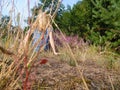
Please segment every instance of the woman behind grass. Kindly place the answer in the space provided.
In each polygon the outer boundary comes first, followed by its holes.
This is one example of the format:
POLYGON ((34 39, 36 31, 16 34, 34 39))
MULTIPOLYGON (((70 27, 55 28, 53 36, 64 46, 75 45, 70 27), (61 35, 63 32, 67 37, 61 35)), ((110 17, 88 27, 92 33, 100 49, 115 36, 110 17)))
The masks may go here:
POLYGON ((24 39, 22 43, 20 45, 19 52, 21 52, 21 50, 26 50, 26 49, 28 46, 28 41, 32 34, 33 34, 33 40, 32 44, 35 48, 34 49, 35 52, 38 52, 43 46, 45 50, 47 48, 45 47, 49 44, 47 43, 50 43, 50 45, 52 48, 54 54, 56 55, 60 54, 56 52, 54 41, 53 36, 53 29, 50 15, 46 14, 46 12, 44 12, 40 11, 35 21, 31 26, 27 33, 27 34, 24 39))

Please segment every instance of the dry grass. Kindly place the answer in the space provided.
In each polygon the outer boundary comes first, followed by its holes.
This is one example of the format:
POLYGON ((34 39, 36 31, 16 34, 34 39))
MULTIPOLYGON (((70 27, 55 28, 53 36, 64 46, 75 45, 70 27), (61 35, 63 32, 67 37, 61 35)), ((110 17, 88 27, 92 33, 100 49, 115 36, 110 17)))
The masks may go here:
MULTIPOLYGON (((44 57, 51 58, 64 62, 66 62, 71 66, 73 66, 77 68, 75 69, 78 74, 79 78, 81 78, 81 79, 77 81, 77 78, 74 78, 69 81, 69 86, 68 83, 64 82, 61 86, 65 87, 64 84, 68 87, 67 89, 73 85, 76 81, 81 83, 82 81, 82 88, 86 89, 84 90, 89 90, 89 85, 87 80, 84 76, 83 74, 84 66, 85 62, 90 61, 88 60, 92 61, 101 66, 107 68, 111 70, 111 69, 115 71, 115 70, 119 70, 120 64, 120 56, 112 52, 113 51, 105 50, 103 53, 99 52, 99 48, 94 46, 83 46, 80 48, 71 48, 69 44, 65 42, 63 42, 63 47, 57 47, 59 52, 62 54, 55 57, 51 51, 43 52, 35 53, 33 48, 32 50, 31 47, 31 41, 28 46, 29 47, 24 48, 24 49, 20 54, 18 51, 20 46, 20 42, 22 42, 23 41, 26 34, 26 33, 24 34, 19 27, 14 27, 16 28, 12 29, 14 31, 15 29, 16 33, 10 33, 9 31, 7 37, 3 39, 1 33, 0 40, 0 81, 0 90, 13 90, 22 89, 26 90, 31 87, 28 87, 30 75, 32 72, 32 66, 36 60, 44 57), (80 68, 79 64, 80 64, 81 62, 83 67, 80 68)), ((60 29, 59 28, 54 21, 54 19, 55 15, 57 11, 55 11, 52 17, 53 17, 52 22, 53 20, 53 22, 60 31, 60 29)), ((111 83, 112 89, 114 90, 114 86, 110 76, 109 79, 111 83)), ((10 29, 10 27, 8 27, 7 30, 8 32, 10 29)), ((63 33, 61 31, 61 35, 64 37, 63 33)), ((38 88, 40 87, 39 85, 34 88, 38 88)), ((59 7, 59 1, 57 6, 59 7)), ((56 85, 58 87, 57 85, 61 85, 60 84, 56 84, 56 85)), ((52 6, 51 9, 49 10, 52 10, 52 6)))
MULTIPOLYGON (((60 61, 64 63, 66 63, 71 66, 77 67, 79 68, 81 72, 82 73, 85 69, 85 63, 89 61, 91 61, 102 68, 103 68, 114 71, 119 73, 119 69, 120 65, 119 66, 120 59, 119 55, 116 54, 110 51, 99 52, 99 48, 94 46, 84 46, 78 49, 78 48, 71 49, 72 52, 74 56, 74 58, 71 54, 68 47, 64 46, 62 47, 57 47, 59 52, 61 53, 61 55, 55 56, 53 54, 51 50, 46 52, 41 52, 35 59, 34 57, 36 54, 33 55, 32 50, 29 54, 26 61, 32 60, 32 62, 30 64, 34 63, 35 60, 42 58, 51 58, 60 61), (82 66, 80 69, 79 67, 79 65, 83 65, 82 66), (74 59, 75 58, 76 59, 76 62, 75 63, 74 59), (76 63, 77 61, 77 64, 78 66, 76 66, 76 63)), ((11 55, 0 52, 1 53, 0 58, 0 81, 1 79, 0 85, 0 89, 21 89, 25 86, 22 84, 26 83, 23 81, 30 76, 28 74, 28 77, 24 75, 27 75, 26 70, 26 68, 25 55, 18 54, 17 52, 19 43, 21 43, 17 40, 17 36, 14 37, 8 38, 7 38, 5 42, 1 42, 2 47, 10 52, 15 53, 11 55)), ((113 81, 111 81, 111 78, 110 76, 109 79, 111 82, 111 85, 114 89, 113 81)), ((74 85, 73 84, 72 82, 75 82, 74 80, 72 81, 68 82, 72 84, 70 84, 67 86, 69 89, 69 85, 74 85)), ((86 79, 85 80, 86 84, 89 85, 86 79)), ((78 72, 79 75, 78 69, 75 70, 78 72)), ((83 81, 81 78, 81 82, 83 81)), ((60 85, 64 87, 64 86, 60 84, 60 85)), ((83 86, 85 89, 84 85, 83 83, 83 86)), ((32 70, 32 67, 28 67, 31 68, 32 70)), ((27 69, 28 71, 30 70, 28 69, 27 69)), ((40 87, 39 84, 38 87, 40 87)), ((109 76, 109 74, 107 75, 109 76)))

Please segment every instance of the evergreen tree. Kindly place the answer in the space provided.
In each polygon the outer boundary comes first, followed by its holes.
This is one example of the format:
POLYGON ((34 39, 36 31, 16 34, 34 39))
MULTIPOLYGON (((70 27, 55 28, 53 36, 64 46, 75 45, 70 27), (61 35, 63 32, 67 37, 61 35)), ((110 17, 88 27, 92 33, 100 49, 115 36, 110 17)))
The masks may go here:
POLYGON ((112 47, 116 48, 120 46, 120 28, 119 30, 120 26, 120 1, 118 0, 99 0, 101 1, 95 0, 91 0, 93 8, 92 6, 92 20, 93 24, 91 32, 91 35, 88 37, 96 44, 105 45, 109 43, 110 47, 112 47))
MULTIPOLYGON (((62 3, 59 9, 55 20, 58 25, 61 29, 63 31, 68 35, 76 35, 76 34, 88 41, 88 40, 93 44, 97 45, 101 45, 102 47, 108 44, 112 48, 118 48, 120 45, 120 16, 120 0, 81 0, 83 1, 79 1, 72 7, 69 6, 69 4, 66 10, 64 6, 62 3)), ((40 0, 40 5, 39 3, 38 7, 35 7, 31 10, 33 10, 33 15, 35 15, 36 16, 38 11, 42 6, 44 2, 44 0, 40 0)), ((43 10, 44 11, 52 5, 52 0, 46 0, 47 3, 44 5, 43 10)), ((55 3, 58 1, 54 2, 54 5, 56 5, 55 3)), ((54 7, 53 10, 54 12, 54 7)), ((48 11, 49 13, 49 10, 48 11)))
MULTIPOLYGON (((10 17, 8 16, 2 16, 0 24, 0 35, 1 33, 3 40, 8 34, 8 27, 10 19, 10 17)), ((10 30, 9 29, 9 31, 10 31, 10 30)))
POLYGON ((91 43, 97 45, 101 45, 102 47, 108 44, 109 44, 110 47, 114 48, 118 48, 120 45, 120 16, 120 0, 84 0, 77 2, 73 7, 73 8, 68 7, 67 10, 65 10, 59 18, 58 24, 63 31, 68 35, 74 35, 78 34, 81 38, 82 37, 87 40, 90 40, 91 43))

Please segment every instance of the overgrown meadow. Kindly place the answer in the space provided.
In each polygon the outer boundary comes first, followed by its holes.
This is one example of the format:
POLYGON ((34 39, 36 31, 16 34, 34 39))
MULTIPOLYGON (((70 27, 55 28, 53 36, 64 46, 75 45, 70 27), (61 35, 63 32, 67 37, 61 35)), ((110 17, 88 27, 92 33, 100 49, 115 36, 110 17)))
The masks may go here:
MULTIPOLYGON (((67 35, 63 32, 60 30, 63 28, 59 28, 54 19, 54 17, 52 20, 53 24, 56 29, 53 31, 54 35, 55 45, 57 50, 60 54, 56 56, 55 56, 50 48, 48 51, 44 51, 42 47, 37 54, 34 50, 35 46, 32 46, 32 37, 30 37, 29 42, 25 48, 23 44, 21 44, 28 33, 24 30, 26 30, 31 27, 24 28, 26 29, 22 29, 19 23, 20 17, 16 17, 16 21, 14 22, 18 23, 15 27, 12 24, 12 16, 8 17, 6 17, 1 15, 0 30, 0 90, 104 90, 119 90, 120 88, 120 70, 119 72, 120 64, 120 57, 119 53, 117 53, 107 45, 104 48, 99 45, 94 45, 87 41, 83 38, 78 36, 79 35, 67 35)), ((56 2, 56 9, 51 16, 56 14, 57 12, 56 11, 59 7, 60 1, 56 2)), ((3 0, 0 4, 2 6, 5 2, 8 3, 8 2, 3 0)), ((50 10, 54 9, 51 4, 51 6, 50 10)), ((42 9, 44 5, 40 8, 41 9, 42 9)), ((14 1, 9 2, 14 3, 14 1)), ((45 5, 46 1, 44 1, 45 5)), ((54 0, 51 1, 54 2, 54 0)), ((29 0, 27 1, 30 2, 29 0)), ((28 5, 29 7, 29 2, 28 5)))

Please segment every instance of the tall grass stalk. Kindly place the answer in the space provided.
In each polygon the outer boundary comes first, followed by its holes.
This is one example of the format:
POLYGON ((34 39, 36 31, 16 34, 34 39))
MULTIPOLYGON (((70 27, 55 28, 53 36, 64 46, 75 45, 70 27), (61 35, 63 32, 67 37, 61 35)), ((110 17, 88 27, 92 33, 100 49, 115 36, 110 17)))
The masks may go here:
MULTIPOLYGON (((2 45, 1 47, 3 47, 0 50, 2 51, 1 54, 1 59, 0 68, 1 66, 0 71, 0 76, 1 84, 0 82, 0 87, 2 90, 4 86, 4 89, 13 88, 11 89, 24 88, 22 89, 27 90, 28 86, 27 85, 29 77, 30 71, 29 71, 32 67, 27 68, 31 63, 31 66, 32 66, 33 61, 38 57, 41 51, 41 50, 37 53, 34 52, 34 49, 37 44, 41 41, 41 37, 40 39, 36 44, 36 45, 31 48, 31 44, 27 43, 28 44, 30 44, 26 46, 21 49, 19 48, 23 45, 21 44, 20 44, 24 39, 24 37, 28 34, 30 33, 25 34, 20 32, 23 32, 23 29, 22 31, 18 28, 17 27, 12 30, 14 31, 15 29, 19 29, 16 35, 9 33, 9 30, 11 30, 11 23, 13 16, 12 14, 13 12, 15 16, 15 9, 14 0, 11 1, 12 5, 12 6, 10 14, 10 21, 9 25, 7 29, 8 33, 8 35, 4 41, 3 43, 2 40, 2 35, 1 38, 0 37, 2 45), (18 84, 18 83, 21 77, 23 77, 24 73, 25 75, 25 77, 22 82, 23 83, 23 87, 22 85, 21 88, 18 84), (9 52, 13 53, 11 56, 9 52), (8 79, 9 81, 11 83, 8 83, 8 79), (18 51, 21 50, 21 52, 18 51), (20 69, 20 73, 19 71, 20 69), (18 86, 20 87, 16 87, 18 86)), ((51 15, 52 17, 56 17, 55 16, 58 10, 60 2, 58 1, 57 7, 54 13, 53 12, 53 16, 51 15)), ((28 16, 30 17, 30 11, 29 4, 30 6, 30 1, 28 0, 28 14, 29 14, 28 16)), ((17 22, 19 22, 20 18, 20 16, 18 20, 17 22)), ((53 5, 52 7, 51 5, 51 11, 52 9, 53 5)), ((46 0, 44 2, 45 5, 46 1, 46 0)), ((54 2, 54 0, 51 1, 54 2)), ((28 36, 30 36, 29 34, 28 36)), ((44 5, 43 6, 44 8, 44 5)), ((29 40, 29 37, 28 38, 29 40)))
MULTIPOLYGON (((38 45, 42 38, 42 37, 38 40, 34 46, 32 46, 32 40, 29 41, 25 44, 27 45, 21 44, 27 35, 28 35, 28 39, 30 39, 30 33, 24 33, 24 29, 23 31, 20 27, 22 26, 16 26, 13 28, 10 27, 11 23, 11 19, 13 18, 12 13, 16 13, 14 12, 16 11, 12 10, 10 17, 10 22, 6 29, 7 31, 3 31, 3 34, 1 34, 0 35, 0 75, 0 90, 9 90, 7 89, 13 90, 22 89, 26 90, 29 88, 28 84, 30 77, 29 77, 31 73, 33 66, 34 62, 39 58, 41 58, 43 49, 44 46, 43 45, 37 54, 34 50, 37 45, 38 45), (6 38, 5 36, 3 39, 3 35, 5 32, 7 32, 6 38), (15 31, 15 33, 11 33, 11 31, 15 31), (20 53, 19 51, 20 49, 20 53)), ((82 47, 82 49, 76 48, 75 49, 75 50, 70 47, 69 43, 65 42, 63 42, 64 47, 57 47, 62 50, 59 52, 63 53, 59 56, 58 57, 62 56, 62 59, 65 59, 64 56, 68 58, 66 60, 70 59, 75 62, 76 70, 82 79, 82 81, 86 90, 89 90, 87 83, 84 77, 83 73, 80 68, 79 67, 78 61, 84 61, 89 59, 90 60, 101 62, 104 64, 100 64, 104 66, 107 62, 107 65, 111 65, 111 60, 110 62, 107 60, 108 58, 113 61, 112 64, 112 68, 115 67, 118 68, 118 70, 120 66, 114 60, 115 58, 113 57, 117 56, 117 59, 119 59, 118 55, 117 55, 106 50, 103 52, 99 52, 98 48, 94 47, 96 46, 82 47), (116 63, 118 66, 116 67, 116 63), (110 56, 112 57, 109 57, 110 56)), ((59 27, 54 20, 57 12, 59 8, 61 1, 62 0, 58 0, 57 7, 54 13, 53 14, 51 13, 53 8, 53 2, 56 0, 52 0, 52 4, 50 8, 50 13, 52 22, 60 32, 61 36, 66 40, 66 38, 65 36, 59 27)), ((111 84, 112 89, 114 90, 114 86, 110 76, 109 75, 109 80, 111 84)), ((11 1, 13 9, 14 9, 15 8, 14 1, 14 0, 11 1)), ((27 16, 30 16, 29 6, 30 2, 29 0, 28 1, 28 9, 29 15, 27 16)), ((41 10, 43 9, 44 5, 46 2, 46 0, 44 0, 44 3, 42 7, 41 6, 41 10)), ((48 53, 47 56, 48 55, 52 56, 51 52, 46 52, 48 53)), ((1 23, 3 24, 6 22, 4 21, 1 23)), ((2 0, 3 2, 6 3, 4 0, 2 0)), ((44 52, 44 56, 47 54, 45 53, 44 52)), ((82 70, 84 70, 84 66, 83 68, 82 70)), ((18 21, 19 22, 20 18, 18 21)), ((30 31, 32 31, 31 29, 30 31)), ((32 26, 32 23, 31 24, 32 26)), ((118 60, 117 61, 118 63, 118 60)))
MULTIPOLYGON (((77 60, 74 55, 72 50, 69 44, 66 42, 65 45, 65 47, 69 50, 71 55, 72 55, 72 57, 75 62, 75 64, 79 73, 81 77, 83 82, 86 89, 87 90, 89 90, 88 86, 82 73, 80 70, 79 66, 77 62, 77 60)), ((65 36, 64 35, 61 30, 55 22, 56 21, 52 20, 55 25, 60 32, 61 34, 64 38, 66 40, 65 36)))

